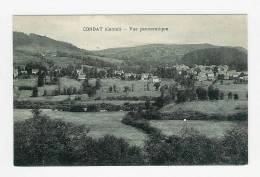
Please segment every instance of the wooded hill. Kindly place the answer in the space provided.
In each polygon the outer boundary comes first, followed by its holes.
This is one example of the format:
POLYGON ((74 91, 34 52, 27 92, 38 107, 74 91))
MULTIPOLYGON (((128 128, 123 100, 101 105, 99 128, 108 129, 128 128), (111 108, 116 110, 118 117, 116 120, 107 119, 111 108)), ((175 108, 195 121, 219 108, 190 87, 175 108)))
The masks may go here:
POLYGON ((20 64, 24 64, 28 62, 40 62, 45 59, 51 60, 56 64, 60 65, 65 64, 69 64, 82 63, 94 66, 99 66, 99 67, 115 65, 123 66, 152 65, 156 66, 159 64, 185 64, 190 66, 195 64, 210 65, 222 65, 226 64, 233 69, 242 70, 247 70, 247 50, 241 47, 216 46, 209 44, 152 44, 133 47, 114 48, 96 51, 81 49, 69 43, 59 41, 43 36, 35 34, 29 34, 29 35, 19 32, 14 32, 13 35, 14 63, 20 64))

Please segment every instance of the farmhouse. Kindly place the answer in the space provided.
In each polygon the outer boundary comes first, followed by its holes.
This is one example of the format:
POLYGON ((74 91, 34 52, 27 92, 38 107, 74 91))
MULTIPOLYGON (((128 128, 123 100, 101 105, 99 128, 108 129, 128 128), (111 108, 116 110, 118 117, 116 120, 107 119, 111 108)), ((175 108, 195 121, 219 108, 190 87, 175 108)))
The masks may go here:
POLYGON ((122 70, 115 70, 114 73, 115 75, 119 75, 120 76, 124 74, 124 71, 122 70))
POLYGON ((151 76, 149 80, 150 82, 155 83, 159 83, 161 81, 159 77, 157 76, 151 76))
POLYGON ((39 71, 39 69, 32 69, 32 73, 33 75, 37 75, 39 71))
POLYGON ((206 81, 208 79, 206 73, 202 72, 200 72, 197 77, 196 77, 198 81, 206 81))
POLYGON ((148 80, 150 75, 149 73, 142 73, 141 78, 141 80, 148 80))
POLYGON ((213 72, 211 71, 209 72, 207 72, 206 76, 207 74, 207 80, 214 80, 215 78, 215 76, 213 72))
POLYGON ((14 67, 13 72, 13 78, 17 78, 18 76, 18 69, 15 69, 14 67))
POLYGON ((78 75, 78 80, 85 80, 86 75, 82 73, 78 75))

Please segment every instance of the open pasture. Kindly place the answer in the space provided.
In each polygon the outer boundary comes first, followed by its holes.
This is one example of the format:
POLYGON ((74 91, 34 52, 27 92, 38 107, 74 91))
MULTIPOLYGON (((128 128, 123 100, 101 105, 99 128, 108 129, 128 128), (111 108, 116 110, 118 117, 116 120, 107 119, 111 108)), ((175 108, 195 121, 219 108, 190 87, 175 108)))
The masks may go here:
POLYGON ((150 122, 152 126, 157 128, 161 130, 163 134, 168 135, 166 136, 175 135, 181 135, 186 128, 189 129, 191 128, 203 135, 204 135, 210 138, 223 138, 226 131, 230 130, 233 128, 240 128, 247 129, 247 121, 211 121, 191 120, 186 121, 180 120, 152 120, 150 122))
MULTIPOLYGON (((117 97, 121 96, 136 97, 140 97, 144 96, 151 97, 156 97, 160 96, 160 91, 155 89, 154 84, 155 83, 150 83, 146 81, 140 80, 136 81, 132 81, 116 79, 102 79, 101 81, 101 85, 102 87, 99 93, 98 92, 99 97, 103 98, 110 97, 117 97), (114 91, 110 92, 109 89, 111 86, 112 88, 114 84, 115 85, 117 90, 115 93, 114 91), (125 86, 129 87, 130 89, 127 93, 123 91, 125 86)), ((168 80, 163 80, 161 83, 161 85, 168 85, 174 81, 168 80)))
MULTIPOLYGON (((43 114, 47 115, 52 119, 60 119, 67 122, 72 122, 76 124, 86 125, 85 126, 90 129, 89 136, 96 138, 101 137, 105 135, 112 135, 126 139, 130 144, 139 146, 143 146, 145 139, 147 138, 146 135, 133 127, 125 125, 126 124, 121 123, 121 119, 125 114, 125 112, 115 112, 93 113, 81 113, 63 112, 48 110, 42 110, 43 114)), ((31 111, 27 109, 14 109, 14 121, 21 121, 32 117, 31 111)))
POLYGON ((160 110, 162 113, 179 112, 197 112, 210 115, 211 114, 225 115, 230 115, 242 112, 247 112, 248 107, 248 103, 247 101, 235 100, 219 100, 217 101, 196 101, 180 103, 179 104, 173 103, 169 104, 165 106, 160 110))

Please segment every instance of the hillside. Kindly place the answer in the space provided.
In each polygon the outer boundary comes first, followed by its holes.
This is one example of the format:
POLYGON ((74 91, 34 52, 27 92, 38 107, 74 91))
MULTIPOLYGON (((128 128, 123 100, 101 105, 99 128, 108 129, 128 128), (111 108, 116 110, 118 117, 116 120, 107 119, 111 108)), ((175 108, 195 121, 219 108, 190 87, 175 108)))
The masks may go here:
POLYGON ((140 61, 149 62, 154 61, 152 62, 169 63, 175 63, 179 61, 184 55, 192 51, 200 49, 217 47, 216 46, 209 44, 151 44, 147 45, 133 47, 115 48, 114 48, 97 51, 93 52, 97 55, 120 59, 121 60, 125 60, 133 62, 137 61, 140 62, 140 61))
POLYGON ((186 54, 182 59, 181 62, 182 63, 186 65, 191 66, 195 64, 200 65, 228 65, 231 69, 235 69, 240 71, 243 70, 247 70, 247 52, 244 51, 238 48, 224 47, 220 47, 218 48, 210 48, 197 50, 186 54))
POLYGON ((102 67, 104 66, 119 65, 125 68, 129 68, 132 70, 141 66, 152 65, 155 67, 159 64, 185 64, 187 65, 202 64, 211 65, 209 64, 221 65, 225 64, 229 66, 233 69, 242 70, 247 70, 247 50, 241 47, 222 47, 209 44, 152 44, 133 47, 113 48, 96 51, 91 51, 79 48, 69 43, 59 41, 43 36, 35 34, 29 34, 29 35, 19 32, 13 32, 14 64, 24 64, 30 62, 39 62, 49 60, 53 61, 57 65, 84 63, 89 65, 102 67))
POLYGON ((42 61, 44 56, 44 59, 52 60, 56 64, 71 64, 81 62, 84 60, 89 64, 93 64, 97 63, 98 64, 102 63, 106 65, 117 63, 121 63, 122 61, 110 58, 95 56, 92 52, 87 50, 81 49, 69 43, 64 42, 55 40, 47 37, 35 34, 30 34, 28 35, 24 33, 18 32, 13 32, 13 43, 14 59, 14 63, 24 64, 30 62, 38 62, 42 61))

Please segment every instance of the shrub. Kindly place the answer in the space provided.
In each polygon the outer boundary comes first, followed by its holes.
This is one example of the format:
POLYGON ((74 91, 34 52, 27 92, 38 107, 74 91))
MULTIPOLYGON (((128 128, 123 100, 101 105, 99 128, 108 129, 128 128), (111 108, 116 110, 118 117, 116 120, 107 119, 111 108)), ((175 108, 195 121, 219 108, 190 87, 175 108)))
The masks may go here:
POLYGON ((18 89, 21 90, 32 90, 36 87, 30 86, 19 86, 18 89))
POLYGON ((53 120, 46 116, 41 114, 42 113, 36 108, 33 112, 33 118, 19 122, 15 122, 14 127, 14 164, 18 166, 36 166, 59 165, 140 165, 144 164, 144 156, 140 147, 131 146, 123 139, 112 136, 108 136, 98 139, 94 139, 87 136, 88 130, 83 126, 75 125, 72 123, 66 123, 60 120, 53 120))
POLYGON ((238 128, 236 128, 227 132, 223 141, 222 140, 222 145, 224 149, 223 157, 222 158, 223 162, 229 164, 247 164, 248 160, 248 137, 247 130, 242 129, 238 128))
POLYGON ((88 112, 97 112, 101 109, 100 108, 98 105, 92 104, 93 105, 88 105, 87 108, 88 112))
POLYGON ((233 129, 235 130, 228 131, 223 139, 211 139, 201 135, 194 131, 188 131, 188 134, 181 136, 171 136, 164 139, 160 137, 152 138, 146 141, 144 149, 148 159, 146 160, 152 165, 198 165, 221 164, 246 164, 248 156, 247 155, 248 150, 247 133, 244 131, 233 129))
POLYGON ((233 97, 234 95, 234 100, 238 100, 239 98, 238 94, 234 94, 233 97))
POLYGON ((207 100, 208 99, 208 95, 207 90, 201 87, 198 87, 196 90, 197 95, 199 100, 207 100))
POLYGON ((38 88, 36 87, 34 87, 32 93, 32 97, 38 97, 38 88))
POLYGON ((82 126, 75 126, 74 124, 68 123, 58 120, 52 120, 48 117, 40 114, 42 113, 36 109, 32 111, 34 112, 33 118, 23 121, 19 122, 15 122, 14 127, 14 165, 24 165, 28 166, 33 165, 62 165, 66 162, 60 159, 61 156, 66 157, 68 153, 66 149, 68 142, 73 141, 74 138, 79 138, 87 133, 87 130, 82 126))
POLYGON ((178 90, 177 95, 177 101, 175 102, 179 103, 183 102, 188 101, 188 95, 187 95, 185 90, 178 90))

